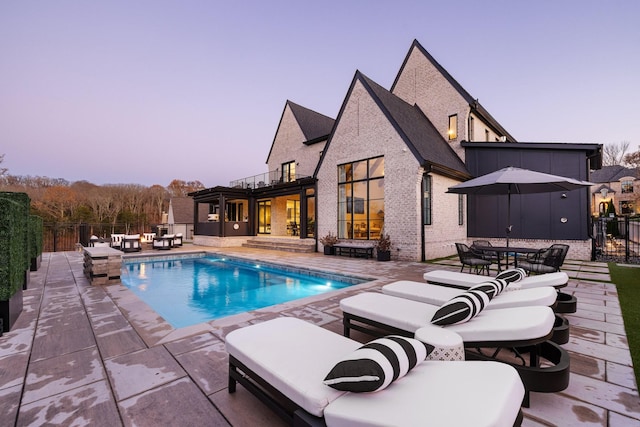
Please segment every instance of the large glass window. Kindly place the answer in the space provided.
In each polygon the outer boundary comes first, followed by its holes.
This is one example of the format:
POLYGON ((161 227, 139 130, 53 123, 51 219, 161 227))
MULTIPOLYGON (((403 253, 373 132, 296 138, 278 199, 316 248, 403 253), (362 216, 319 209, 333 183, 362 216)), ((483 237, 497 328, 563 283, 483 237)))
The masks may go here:
POLYGON ((352 239, 377 239, 384 225, 384 157, 378 157, 345 164, 338 166, 338 237, 352 239))
POLYGON ((429 175, 424 175, 423 178, 423 225, 432 225, 432 177, 429 175))

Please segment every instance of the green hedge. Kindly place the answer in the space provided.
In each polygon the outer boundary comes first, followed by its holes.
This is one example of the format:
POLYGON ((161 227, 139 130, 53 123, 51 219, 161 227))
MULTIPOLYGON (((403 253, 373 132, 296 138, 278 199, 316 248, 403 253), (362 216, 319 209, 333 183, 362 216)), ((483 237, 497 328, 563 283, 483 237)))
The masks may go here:
POLYGON ((20 193, 0 192, 0 300, 8 300, 23 286, 25 278, 25 272, 29 269, 30 259, 28 240, 29 234, 30 199, 26 193, 20 193))
POLYGON ((29 253, 30 259, 36 258, 42 254, 43 250, 43 219, 40 217, 35 215, 31 215, 29 219, 29 253))

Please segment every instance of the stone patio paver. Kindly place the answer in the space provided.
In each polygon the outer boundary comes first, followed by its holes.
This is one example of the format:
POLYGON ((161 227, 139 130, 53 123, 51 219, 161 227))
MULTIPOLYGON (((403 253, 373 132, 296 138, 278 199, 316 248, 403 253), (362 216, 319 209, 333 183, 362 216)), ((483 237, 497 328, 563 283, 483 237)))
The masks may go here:
MULTIPOLYGON (((0 337, 0 425, 37 426, 46 424, 67 425, 150 426, 165 425, 258 426, 284 426, 278 416, 242 387, 232 394, 227 391, 227 356, 224 344, 226 334, 239 327, 283 315, 299 317, 337 333, 342 333, 340 299, 367 290, 379 290, 382 285, 397 280, 423 281, 422 275, 426 270, 443 269, 460 270, 456 259, 441 260, 438 264, 387 262, 310 254, 296 254, 245 248, 226 248, 218 252, 260 261, 285 264, 294 268, 312 268, 369 278, 373 281, 343 290, 175 330, 123 285, 91 286, 83 274, 81 253, 44 253, 41 269, 32 273, 28 291, 24 292, 24 310, 13 329, 0 337)), ((565 346, 572 359, 570 386, 561 393, 532 393, 530 408, 524 408, 524 427, 573 426, 627 427, 640 425, 640 402, 615 287, 610 281, 606 264, 567 260, 564 270, 572 278, 564 291, 578 297, 578 312, 566 316, 571 322, 571 340, 565 346)), ((187 244, 181 251, 198 250, 219 251, 211 248, 199 248, 187 244)), ((371 339, 362 333, 352 333, 354 339, 365 341, 371 339)), ((180 251, 172 250, 161 255, 175 255, 180 251)))

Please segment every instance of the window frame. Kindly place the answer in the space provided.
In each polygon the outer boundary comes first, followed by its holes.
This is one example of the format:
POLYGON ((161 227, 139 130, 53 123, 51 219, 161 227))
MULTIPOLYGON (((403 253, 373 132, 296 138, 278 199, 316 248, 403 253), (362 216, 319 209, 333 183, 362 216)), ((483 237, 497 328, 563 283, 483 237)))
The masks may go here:
POLYGON ((433 184, 431 175, 426 174, 423 175, 422 190, 422 219, 423 225, 433 225, 433 184))
POLYGON ((458 125, 457 114, 451 114, 453 115, 449 115, 448 130, 448 137, 449 141, 451 141, 457 139, 458 133, 458 125))

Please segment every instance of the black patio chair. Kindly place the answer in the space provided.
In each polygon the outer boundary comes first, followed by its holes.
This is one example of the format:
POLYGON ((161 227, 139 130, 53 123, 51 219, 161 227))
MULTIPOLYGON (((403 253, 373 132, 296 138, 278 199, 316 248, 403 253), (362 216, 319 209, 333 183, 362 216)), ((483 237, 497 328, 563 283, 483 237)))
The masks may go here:
POLYGON ((462 273, 466 265, 469 267, 469 272, 475 269, 475 273, 478 274, 484 273, 489 276, 489 270, 491 263, 491 261, 483 258, 481 253, 477 252, 465 244, 459 243, 455 243, 459 258, 462 264, 461 271, 462 273))
POLYGON ((502 254, 495 251, 485 250, 480 250, 479 247, 490 247, 494 246, 489 241, 485 240, 474 240, 471 249, 475 251, 480 253, 482 258, 493 262, 497 263, 501 262, 504 257, 502 254))
POLYGON ((526 259, 518 262, 518 267, 522 268, 529 273, 540 274, 558 272, 563 264, 569 248, 569 245, 559 244, 555 244, 550 247, 529 255, 526 259))

